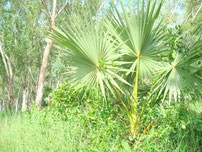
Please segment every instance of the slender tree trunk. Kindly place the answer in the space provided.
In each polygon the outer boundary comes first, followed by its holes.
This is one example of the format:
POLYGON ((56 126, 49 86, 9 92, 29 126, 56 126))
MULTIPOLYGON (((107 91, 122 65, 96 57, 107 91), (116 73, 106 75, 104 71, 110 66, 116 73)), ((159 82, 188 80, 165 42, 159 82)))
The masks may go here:
POLYGON ((3 105, 3 97, 2 100, 0 103, 0 111, 2 111, 3 107, 2 109, 3 105))
POLYGON ((23 98, 22 107, 22 111, 23 111, 27 110, 28 102, 27 104, 28 98, 28 88, 24 88, 23 93, 23 98))
POLYGON ((13 75, 11 63, 9 58, 7 56, 7 61, 9 69, 9 81, 8 79, 9 83, 9 98, 10 96, 9 107, 11 109, 13 109, 14 102, 14 98, 13 85, 14 87, 13 80, 13 75))
POLYGON ((115 6, 117 4, 118 0, 114 0, 113 2, 115 6))
POLYGON ((2 107, 2 111, 6 110, 5 109, 5 101, 3 99, 2 107))
MULTIPOLYGON (((45 77, 48 61, 48 59, 52 45, 52 40, 48 40, 45 50, 42 63, 39 77, 37 90, 36 94, 36 98, 35 102, 38 110, 39 109, 40 109, 42 104, 43 90, 44 85, 45 77)), ((48 1, 47 1, 44 3, 43 1, 42 4, 44 7, 46 11, 45 13, 42 9, 42 12, 48 17, 49 21, 49 27, 51 31, 52 32, 53 32, 52 28, 54 27, 56 23, 55 21, 57 17, 65 8, 68 4, 69 0, 66 0, 64 4, 59 10, 60 11, 56 12, 57 0, 53 0, 52 13, 50 12, 48 4, 48 1)))
POLYGON ((15 110, 17 113, 18 109, 19 97, 19 93, 17 99, 16 97, 15 106, 15 110))
POLYGON ((99 8, 99 10, 104 6, 107 1, 108 0, 103 0, 100 5, 99 8))
POLYGON ((170 16, 168 20, 168 24, 170 22, 173 17, 176 10, 180 2, 180 0, 178 0, 175 5, 174 9, 172 11, 170 16))
POLYGON ((200 11, 200 10, 202 6, 201 4, 200 6, 196 13, 193 17, 192 21, 194 21, 196 17, 200 11))
POLYGON ((43 91, 45 76, 47 67, 48 59, 52 45, 52 41, 50 40, 48 40, 47 45, 45 49, 45 50, 42 63, 40 74, 39 78, 37 91, 36 98, 36 103, 37 109, 40 109, 42 104, 43 91))
MULTIPOLYGON (((46 45, 44 54, 42 63, 40 73, 38 84, 36 96, 36 102, 35 100, 37 108, 37 109, 41 109, 43 93, 43 89, 44 85, 45 77, 48 61, 49 56, 52 45, 52 40, 48 40, 47 45, 46 45)), ((50 20, 49 18, 50 22, 50 29, 55 26, 55 22, 56 10, 57 1, 55 0, 53 0, 53 10, 50 20)), ((53 32, 52 30, 51 32, 53 32)))
POLYGON ((13 72, 10 60, 10 58, 3 52, 1 44, 0 45, 0 52, 2 57, 6 72, 8 79, 8 87, 9 103, 9 108, 12 109, 13 109, 14 100, 13 85, 13 72))

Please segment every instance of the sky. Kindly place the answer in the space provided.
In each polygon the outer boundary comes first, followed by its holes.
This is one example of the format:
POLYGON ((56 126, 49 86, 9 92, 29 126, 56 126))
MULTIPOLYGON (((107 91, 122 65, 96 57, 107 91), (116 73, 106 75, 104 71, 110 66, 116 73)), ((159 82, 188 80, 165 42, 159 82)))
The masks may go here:
MULTIPOLYGON (((178 13, 179 15, 178 16, 178 20, 177 18, 178 23, 182 22, 183 18, 184 13, 185 15, 185 10, 182 9, 180 5, 178 5, 178 6, 174 11, 174 13, 178 13)), ((8 1, 6 5, 3 7, 9 9, 11 8, 11 3, 8 1)), ((121 13, 121 7, 120 0, 117 4, 117 8, 121 13)), ((109 0, 108 1, 105 5, 104 7, 109 7, 109 0)), ((173 2, 175 5, 176 1, 177 0, 172 0, 170 1, 172 5, 173 2)), ((124 3, 127 7, 127 1, 129 0, 123 0, 124 3)))

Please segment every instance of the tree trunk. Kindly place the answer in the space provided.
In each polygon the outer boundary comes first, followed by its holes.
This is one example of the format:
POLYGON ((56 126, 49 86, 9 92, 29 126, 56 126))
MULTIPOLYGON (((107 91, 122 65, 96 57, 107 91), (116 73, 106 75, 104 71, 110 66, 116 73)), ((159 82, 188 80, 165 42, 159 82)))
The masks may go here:
MULTIPOLYGON (((38 82, 38 86, 37 90, 35 104, 36 102, 37 109, 40 109, 42 104, 43 90, 44 85, 45 77, 47 66, 49 54, 52 46, 52 40, 48 40, 45 50, 42 63, 41 68, 40 74, 38 82)), ((48 3, 42 3, 42 4, 47 12, 41 11, 48 17, 49 23, 49 27, 52 33, 53 33, 53 31, 52 29, 55 25, 56 24, 55 21, 57 17, 65 8, 68 4, 69 0, 66 0, 66 1, 59 11, 56 13, 57 0, 53 0, 52 14, 51 12, 50 14, 48 3)))
POLYGON ((43 55, 43 60, 42 64, 39 78, 37 91, 36 98, 36 103, 37 109, 40 109, 42 104, 43 90, 45 77, 47 66, 49 54, 52 46, 52 41, 50 40, 48 40, 47 45, 45 49, 44 56, 43 55))
POLYGON ((3 99, 2 106, 2 111, 6 110, 5 109, 5 101, 3 99))
POLYGON ((196 13, 193 17, 192 21, 194 21, 196 17, 200 11, 200 10, 202 6, 200 6, 196 13))
MULTIPOLYGON (((4 99, 2 97, 2 101, 0 103, 0 111, 3 111, 3 101, 4 99)), ((0 99, 1 99, 1 98, 0 97, 0 99)))
POLYGON ((25 88, 23 91, 23 97, 22 108, 22 112, 26 110, 27 110, 28 102, 27 104, 28 98, 28 88, 25 88))
POLYGON ((9 83, 9 97, 10 99, 9 104, 9 108, 12 109, 13 109, 14 101, 13 85, 13 75, 11 63, 9 58, 7 56, 7 61, 9 69, 9 81, 8 79, 9 83))
POLYGON ((13 72, 10 60, 10 58, 3 52, 1 44, 0 45, 0 52, 2 57, 6 72, 8 79, 8 87, 9 103, 9 108, 12 109, 13 109, 14 100, 13 85, 13 72))
POLYGON ((16 97, 15 106, 15 110, 17 113, 18 109, 19 97, 19 93, 17 99, 16 97))
MULTIPOLYGON (((45 50, 42 63, 40 73, 38 84, 36 96, 36 105, 37 109, 41 109, 43 93, 43 89, 44 85, 45 77, 48 61, 49 56, 52 45, 52 40, 48 40, 45 50)), ((57 1, 55 0, 53 0, 53 9, 52 14, 50 19, 49 17, 50 23, 49 28, 52 29, 55 25, 56 9, 57 1)), ((53 32, 52 30, 50 31, 53 32)))

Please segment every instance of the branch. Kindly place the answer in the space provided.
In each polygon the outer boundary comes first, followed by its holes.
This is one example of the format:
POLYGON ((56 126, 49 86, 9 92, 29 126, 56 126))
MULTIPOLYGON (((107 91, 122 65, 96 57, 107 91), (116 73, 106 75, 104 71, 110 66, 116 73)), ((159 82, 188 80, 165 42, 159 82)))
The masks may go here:
POLYGON ((181 0, 178 0, 176 4, 175 5, 174 9, 171 14, 169 18, 168 23, 170 22, 174 14, 174 13, 177 8, 180 1, 181 0))
POLYGON ((194 16, 192 20, 193 21, 194 21, 200 10, 202 6, 202 5, 201 5, 194 16))
POLYGON ((7 64, 6 59, 8 58, 5 54, 2 49, 2 46, 0 42, 0 52, 2 56, 3 61, 5 68, 7 76, 9 77, 8 65, 7 64))
POLYGON ((66 0, 65 4, 64 4, 55 16, 56 19, 57 17, 65 8, 68 4, 68 0, 66 0))
POLYGON ((46 0, 46 3, 42 0, 41 1, 42 4, 46 10, 46 13, 41 9, 44 14, 49 18, 51 18, 51 14, 48 7, 48 2, 46 0))
POLYGON ((49 19, 50 17, 48 13, 46 13, 42 8, 41 10, 43 14, 44 12, 44 16, 45 14, 49 19))
POLYGON ((188 16, 188 13, 187 16, 180 25, 184 24, 190 17, 192 13, 191 11, 188 16))

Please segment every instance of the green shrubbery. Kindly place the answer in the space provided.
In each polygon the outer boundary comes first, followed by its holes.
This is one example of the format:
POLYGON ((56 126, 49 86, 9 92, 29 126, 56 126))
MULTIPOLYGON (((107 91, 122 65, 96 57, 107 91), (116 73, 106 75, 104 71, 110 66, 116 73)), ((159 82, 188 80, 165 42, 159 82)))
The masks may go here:
MULTIPOLYGON (((115 117, 114 113, 118 113, 120 116, 120 111, 114 98, 108 98, 112 100, 105 103, 103 98, 100 92, 95 89, 92 91, 85 90, 84 92, 76 91, 74 92, 73 88, 66 84, 62 84, 60 87, 51 94, 51 102, 50 107, 54 113, 58 113, 60 117, 64 120, 69 121, 68 117, 72 118, 72 115, 82 123, 85 124, 91 124, 92 128, 97 130, 105 128, 109 131, 107 136, 112 137, 118 136, 120 141, 119 142, 118 147, 120 146, 125 150, 131 146, 131 150, 133 149, 139 151, 200 151, 200 145, 202 141, 201 135, 202 131, 202 119, 201 115, 202 111, 199 110, 202 105, 201 103, 174 103, 170 105, 164 104, 158 101, 156 104, 148 104, 142 118, 141 123, 146 125, 152 122, 152 126, 150 130, 145 134, 140 134, 135 143, 130 138, 127 134, 128 134, 127 126, 122 121, 115 117), (111 132, 113 136, 111 136, 111 132)), ((89 128, 85 128, 86 130, 91 129, 89 128)), ((143 130, 145 126, 142 125, 143 130)), ((96 134, 94 138, 97 138, 96 134)), ((122 114, 121 117, 124 118, 122 114)))
POLYGON ((202 130, 201 103, 190 104, 184 103, 176 103, 169 106, 160 102, 155 104, 148 104, 144 113, 141 123, 146 125, 153 121, 151 128, 146 134, 139 134, 139 137, 134 142, 128 135, 128 130, 126 125, 113 114, 116 113, 121 114, 114 100, 106 102, 95 88, 93 91, 76 91, 70 86, 66 84, 63 84, 51 94, 49 108, 39 111, 33 109, 29 112, 21 113, 0 113, 0 152, 15 152, 46 152, 55 151, 53 152, 68 151, 118 151, 143 151, 147 152, 159 151, 163 152, 168 151, 191 151, 196 152, 200 151, 202 140, 201 136, 202 130))

